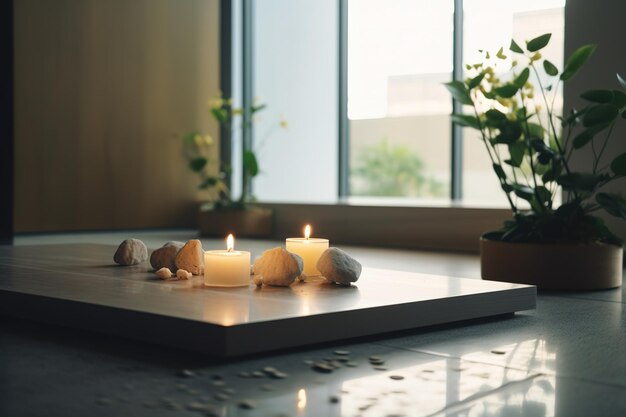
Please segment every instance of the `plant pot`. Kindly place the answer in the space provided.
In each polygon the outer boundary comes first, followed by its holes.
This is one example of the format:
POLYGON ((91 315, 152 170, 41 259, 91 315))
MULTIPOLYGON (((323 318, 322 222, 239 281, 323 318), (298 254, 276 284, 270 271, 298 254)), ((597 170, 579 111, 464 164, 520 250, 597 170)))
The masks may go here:
POLYGON ((530 243, 515 243, 492 240, 481 237, 480 241, 481 261, 481 275, 483 279, 497 281, 536 285, 539 289, 564 290, 597 290, 614 288, 622 285, 622 270, 623 248, 605 243, 581 244, 552 244, 530 243))
POLYGON ((244 210, 204 210, 200 209, 198 216, 198 225, 201 236, 210 237, 224 237, 231 233, 238 237, 266 238, 270 236, 272 232, 272 210, 268 209, 255 207, 244 210))

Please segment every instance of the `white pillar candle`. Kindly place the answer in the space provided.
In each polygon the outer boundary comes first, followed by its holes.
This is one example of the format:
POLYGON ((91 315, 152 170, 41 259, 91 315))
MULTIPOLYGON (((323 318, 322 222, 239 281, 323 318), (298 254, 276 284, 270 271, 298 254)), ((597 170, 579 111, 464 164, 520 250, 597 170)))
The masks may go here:
POLYGON ((227 239, 227 250, 218 250, 206 251, 204 254, 204 283, 207 286, 222 287, 238 287, 250 285, 250 252, 234 250, 234 238, 230 234, 227 239))
POLYGON ((329 246, 329 240, 320 238, 310 238, 311 227, 307 225, 304 232, 305 238, 286 238, 286 250, 302 257, 304 264, 304 268, 303 273, 308 276, 317 276, 321 275, 316 266, 318 260, 321 255, 329 246))

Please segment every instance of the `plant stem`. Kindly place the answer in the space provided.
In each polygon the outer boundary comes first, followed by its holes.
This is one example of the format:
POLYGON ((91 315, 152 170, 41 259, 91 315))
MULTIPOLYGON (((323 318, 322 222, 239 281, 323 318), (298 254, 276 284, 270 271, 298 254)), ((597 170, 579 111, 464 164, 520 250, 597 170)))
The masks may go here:
MULTIPOLYGON (((554 124, 552 115, 551 110, 548 105, 548 101, 536 67, 531 63, 530 65, 535 73, 542 95, 548 111, 549 124, 552 129, 555 140, 555 143, 560 154, 564 157, 564 151, 559 141, 554 124)), ((567 174, 571 174, 570 168, 566 159, 563 159, 563 165, 565 169, 567 174)), ((573 194, 577 200, 579 198, 578 194, 574 189, 573 194)))
POLYGON ((606 148, 608 141, 612 133, 613 128, 615 124, 613 121, 605 138, 601 149, 597 157, 594 162, 593 167, 593 174, 596 174, 597 170, 597 167, 599 163, 603 153, 606 148))

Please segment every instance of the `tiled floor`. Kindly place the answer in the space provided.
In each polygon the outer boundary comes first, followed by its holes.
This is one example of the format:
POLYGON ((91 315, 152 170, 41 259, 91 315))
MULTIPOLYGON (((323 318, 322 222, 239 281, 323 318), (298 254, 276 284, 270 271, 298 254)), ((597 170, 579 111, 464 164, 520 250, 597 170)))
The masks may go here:
MULTIPOLYGON (((539 293, 537 311, 520 313, 511 318, 490 320, 355 341, 345 345, 328 345, 226 361, 213 360, 200 355, 84 332, 8 319, 0 321, 0 416, 67 416, 72 415, 115 416, 400 416, 626 416, 626 324, 622 289, 595 293, 539 293), (330 373, 317 373, 309 364, 329 359, 342 366, 330 373), (274 379, 265 367, 273 367, 287 374, 286 378, 274 379), (383 366, 370 364, 369 356, 380 356, 384 361, 383 366), (346 363, 339 351, 349 351, 350 367, 346 363), (191 370, 191 376, 183 376, 183 369, 191 370), (259 377, 248 375, 260 370, 259 377)), ((479 272, 478 256, 348 247, 349 251, 366 266, 478 278, 479 272)), ((194 237, 191 231, 157 232, 35 236, 19 237, 16 244, 34 244, 88 242, 116 244, 127 236, 142 238, 151 248, 170 240, 184 240, 194 237)), ((241 241, 238 245, 252 250, 257 255, 277 242, 241 241)), ((204 240, 205 247, 222 246, 222 242, 204 240)))

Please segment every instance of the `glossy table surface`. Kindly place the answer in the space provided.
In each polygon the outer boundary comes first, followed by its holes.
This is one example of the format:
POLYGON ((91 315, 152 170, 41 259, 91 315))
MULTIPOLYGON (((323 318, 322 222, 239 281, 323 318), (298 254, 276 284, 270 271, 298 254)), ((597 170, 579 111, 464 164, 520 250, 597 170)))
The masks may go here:
MULTIPOLYGON (((130 415, 135 416, 227 416, 431 416, 626 416, 626 314, 622 289, 608 291, 581 293, 539 292, 536 310, 516 314, 513 318, 495 319, 356 340, 346 344, 327 344, 229 360, 214 360, 202 355, 91 333, 3 318, 0 325, 0 416, 130 415), (315 372, 310 365, 327 359, 340 367, 328 373, 315 372), (371 364, 369 357, 378 356, 384 363, 371 364)), ((348 249, 367 267, 423 272, 428 274, 479 277, 478 256, 353 247, 348 249)), ((84 242, 114 244, 126 237, 139 237, 153 248, 169 240, 185 240, 193 237, 193 232, 175 231, 144 233, 32 236, 17 239, 17 245, 84 242)), ((241 241, 255 252, 274 246, 277 242, 241 241)), ((222 244, 205 240, 203 245, 222 244)))

